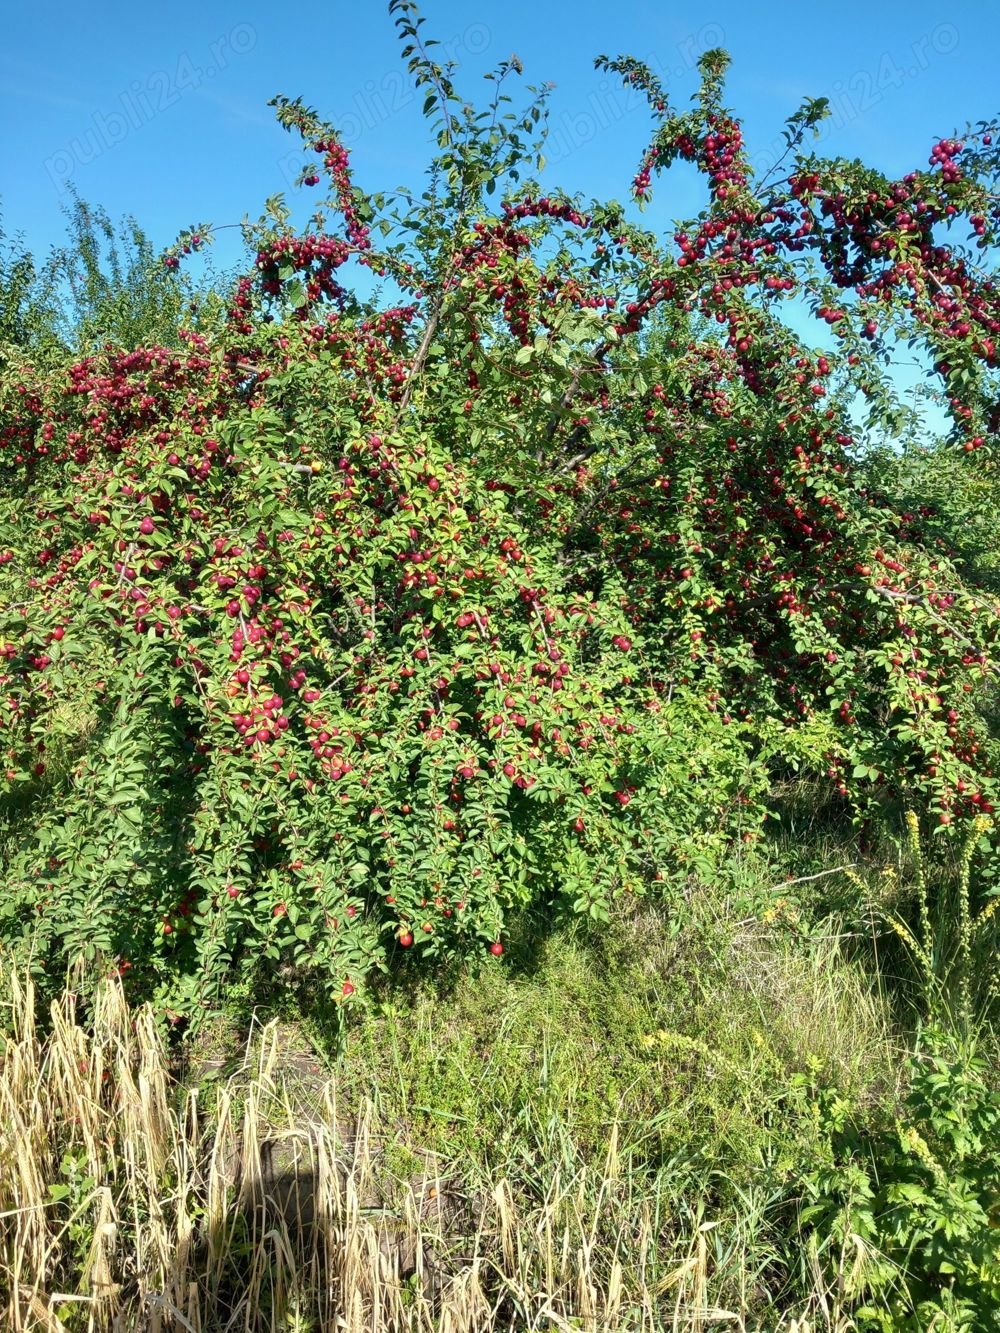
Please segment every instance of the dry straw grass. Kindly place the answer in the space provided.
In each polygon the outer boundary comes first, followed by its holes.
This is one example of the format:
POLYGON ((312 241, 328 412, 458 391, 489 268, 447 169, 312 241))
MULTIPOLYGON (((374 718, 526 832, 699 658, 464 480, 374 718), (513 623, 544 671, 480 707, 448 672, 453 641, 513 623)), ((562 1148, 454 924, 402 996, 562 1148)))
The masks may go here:
MULTIPOLYGON (((335 1081, 323 1088, 317 1113, 302 1117, 275 1077, 277 1048, 272 1028, 230 1080, 183 1091, 172 1082, 166 1052, 149 1009, 130 1010, 116 980, 101 985, 83 1022, 72 992, 54 1004, 43 1036, 35 1027, 36 1001, 30 982, 0 975, 11 1004, 0 1056, 0 1327, 22 1333, 149 1329, 156 1333, 207 1333, 211 1330, 340 1330, 344 1333, 475 1333, 504 1329, 619 1331, 738 1329, 747 1327, 740 1312, 716 1308, 711 1297, 710 1222, 692 1226, 679 1263, 675 1236, 664 1258, 665 1222, 621 1162, 614 1132, 599 1171, 568 1159, 545 1169, 546 1189, 533 1191, 505 1173, 473 1192, 435 1167, 387 1191, 370 1107, 347 1133, 338 1117, 335 1081)), ((768 1325, 799 1333, 851 1327, 829 1305, 819 1283, 812 1316, 768 1325)))

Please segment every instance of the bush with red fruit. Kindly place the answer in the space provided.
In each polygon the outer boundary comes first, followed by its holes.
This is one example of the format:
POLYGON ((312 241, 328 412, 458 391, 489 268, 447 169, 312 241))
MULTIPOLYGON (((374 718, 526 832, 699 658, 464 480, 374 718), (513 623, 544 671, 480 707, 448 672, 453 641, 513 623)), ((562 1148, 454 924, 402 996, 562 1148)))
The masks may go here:
MULTIPOLYGON (((41 959, 128 956, 131 982, 193 1014, 239 970, 285 957, 325 978, 337 998, 401 959, 496 953, 507 916, 528 904, 606 917, 617 899, 711 870, 733 841, 757 836, 775 776, 812 774, 860 817, 884 799, 910 799, 957 824, 994 804, 993 748, 978 712, 993 668, 997 607, 927 520, 865 484, 851 412, 859 388, 877 413, 890 411, 882 330, 923 340, 947 386, 963 465, 990 473, 998 425, 991 395, 1000 295, 960 246, 962 224, 992 243, 997 151, 979 143, 938 145, 930 167, 891 181, 862 166, 816 160, 802 146, 822 109, 810 103, 791 121, 787 179, 755 184, 738 123, 722 102, 723 53, 705 54, 696 109, 678 113, 650 71, 631 59, 599 62, 648 94, 655 130, 634 185, 640 199, 677 156, 704 173, 708 201, 702 214, 664 240, 639 228, 617 204, 590 205, 524 181, 539 104, 497 131, 452 96, 450 76, 418 49, 410 60, 439 142, 427 200, 398 222, 387 199, 358 189, 336 130, 299 103, 278 99, 278 117, 321 158, 319 220, 297 234, 275 209, 249 231, 256 258, 233 288, 226 327, 212 337, 186 330, 174 346, 109 347, 68 365, 9 357, 0 379, 0 735, 6 861, 0 939, 41 959), (815 309, 827 350, 812 349, 782 316, 789 295, 815 309), (400 297, 384 304, 351 291, 358 264, 391 281, 400 297)), ((412 6, 393 0, 405 36, 415 30, 412 6)), ((499 69, 496 96, 517 69, 499 69)))

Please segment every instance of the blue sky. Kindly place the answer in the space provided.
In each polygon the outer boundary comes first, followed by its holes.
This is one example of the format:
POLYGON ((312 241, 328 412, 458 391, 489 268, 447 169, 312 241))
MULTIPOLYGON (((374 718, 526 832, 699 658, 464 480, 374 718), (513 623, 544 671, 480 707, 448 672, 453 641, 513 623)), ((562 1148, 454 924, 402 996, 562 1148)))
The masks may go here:
MULTIPOLYGON (((298 163, 293 140, 276 126, 266 101, 277 92, 301 96, 344 126, 360 175, 372 186, 417 182, 425 156, 426 130, 398 55, 397 40, 383 0, 296 7, 245 1, 183 6, 109 3, 93 7, 53 2, 8 8, 0 67, 0 89, 5 129, 0 149, 0 195, 7 231, 21 231, 38 250, 60 239, 67 182, 115 215, 132 210, 157 242, 168 243, 179 228, 194 220, 237 221, 275 191, 289 189, 298 163)), ((804 95, 828 95, 835 109, 823 146, 897 172, 925 160, 933 137, 999 110, 995 69, 1000 50, 1000 8, 981 0, 875 5, 852 0, 833 6, 671 0, 670 4, 588 0, 509 0, 497 6, 426 0, 427 27, 462 63, 471 95, 487 91, 480 74, 515 51, 524 62, 526 82, 553 81, 551 182, 593 194, 624 196, 648 122, 610 78, 592 68, 595 54, 631 52, 665 70, 676 101, 684 104, 694 87, 693 61, 704 47, 721 44, 733 54, 729 101, 745 118, 752 150, 765 159, 789 114, 804 95)), ((675 183, 661 194, 653 218, 665 222, 695 205, 695 194, 675 183)))
MULTIPOLYGON (((115 216, 131 211, 159 246, 169 244, 180 228, 195 222, 236 223, 276 191, 290 192, 300 161, 295 141, 276 125, 266 101, 277 93, 300 96, 343 127, 361 182, 374 188, 418 183, 427 150, 427 130, 404 70, 385 0, 334 1, 314 8, 249 0, 185 6, 107 2, 94 8, 52 0, 46 5, 8 6, 0 64, 0 90, 5 130, 0 147, 0 207, 6 232, 20 234, 39 255, 61 240, 68 184, 115 216)), ((695 86, 694 60, 706 47, 723 45, 733 57, 728 100, 745 121, 752 157, 765 165, 776 151, 783 122, 805 95, 829 97, 834 110, 821 142, 826 151, 863 158, 891 173, 924 163, 934 138, 1000 110, 995 71, 1000 49, 1000 7, 983 0, 908 3, 766 4, 749 0, 673 0, 670 4, 620 0, 509 0, 497 6, 426 0, 427 29, 460 63, 468 96, 485 95, 484 71, 516 51, 529 83, 553 82, 548 183, 593 196, 624 198, 649 124, 643 108, 592 66, 595 54, 632 53, 661 70, 676 104, 685 105, 695 86)), ((663 227, 698 208, 693 177, 672 175, 660 187, 648 220, 663 227)), ((219 259, 233 259, 238 233, 229 232, 219 259)))

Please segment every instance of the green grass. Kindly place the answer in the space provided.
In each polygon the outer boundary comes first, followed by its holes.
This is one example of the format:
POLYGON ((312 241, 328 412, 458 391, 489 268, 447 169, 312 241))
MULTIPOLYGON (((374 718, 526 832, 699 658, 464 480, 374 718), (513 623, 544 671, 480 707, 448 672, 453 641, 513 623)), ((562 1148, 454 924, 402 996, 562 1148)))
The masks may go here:
MULTIPOLYGON (((920 917, 914 858, 842 839, 805 802, 767 846, 740 852, 711 883, 690 883, 673 904, 633 902, 608 925, 515 922, 504 957, 429 983, 399 971, 383 980, 367 1004, 336 1011, 317 1003, 304 978, 245 987, 187 1051, 185 1088, 227 1109, 216 1124, 189 1119, 177 1088, 173 1191, 190 1169, 199 1198, 224 1143, 275 1137, 354 1161, 355 1187, 381 1202, 356 1218, 350 1272, 363 1281, 365 1247, 397 1236, 431 1238, 433 1222, 412 1211, 434 1180, 454 1208, 439 1239, 472 1285, 462 1307, 469 1327, 635 1329, 644 1333, 722 1327, 772 1333, 924 1328, 906 1304, 909 1277, 932 1303, 942 1296, 920 1232, 923 1204, 895 1210, 872 1202, 880 1171, 910 1189, 928 1190, 931 1206, 975 1230, 975 1208, 989 1189, 962 1178, 965 1144, 941 1136, 935 1124, 991 1123, 988 1099, 997 1046, 988 1018, 977 1017, 975 1041, 949 1043, 949 1080, 923 1109, 912 1100, 929 1047, 919 1035, 922 1021, 943 1022, 949 952, 939 988, 930 988, 888 918, 920 917), (912 1275, 879 1248, 898 1216, 925 1256, 912 1275), (930 1169, 905 1146, 914 1132, 945 1164, 930 1169), (954 1174, 971 1199, 964 1213, 950 1193, 954 1174), (543 1321, 549 1300, 563 1322, 543 1321), (976 1070, 960 1052, 978 1051, 976 1070), (488 1322, 477 1303, 494 1303, 488 1322)), ((221 1210, 236 1228, 215 1257, 236 1292, 248 1270, 264 1282, 273 1260, 239 1229, 241 1213, 221 1210)), ((954 867, 926 864, 927 910, 942 939, 955 908, 954 867)), ((73 1119, 49 1126, 31 1076, 17 1085, 52 1140, 49 1166, 58 1173, 64 1151, 82 1152, 73 1119)), ((161 1239, 177 1282, 195 1282, 210 1306, 213 1287, 179 1238, 185 1220, 169 1216, 179 1240, 161 1239)), ((415 1318, 424 1296, 391 1278, 368 1274, 384 1297, 415 1318)), ((319 1250, 309 1249, 302 1308, 320 1309, 319 1250)), ((92 1062, 60 1057, 51 1076, 86 1082, 92 1062)), ((302 1267, 291 1236, 280 1264, 289 1282, 302 1267)), ((975 898, 983 948, 995 922, 975 898)), ((123 1165, 112 1165, 114 1190, 133 1189, 123 1165)), ((129 1016, 121 1012, 116 1049, 128 1044, 129 1016)), ((340 1228, 343 1204, 331 1199, 329 1225, 340 1228)), ((281 1328, 278 1301, 259 1327, 281 1328)), ((941 1330, 973 1333, 957 1316, 941 1330)), ((60 1028, 51 1035, 58 1051, 70 1039, 60 1028)), ((995 1159, 987 1145, 976 1150, 987 1167, 995 1159)))
POLYGON ((378 1124, 388 1128, 384 1169, 405 1178, 427 1150, 482 1184, 503 1174, 533 1198, 549 1189, 554 1164, 600 1177, 611 1142, 638 1200, 662 1218, 661 1243, 666 1269, 681 1262, 699 1225, 710 1226, 716 1301, 766 1307, 797 1281, 808 1281, 794 1238, 781 1231, 779 1213, 799 1170, 821 1151, 814 1101, 819 1090, 832 1091, 859 1114, 896 1105, 901 1048, 885 1003, 850 955, 833 920, 813 923, 769 882, 766 862, 754 879, 745 866, 743 886, 700 887, 683 906, 683 925, 666 923, 659 909, 640 907, 601 930, 567 929, 551 934, 526 969, 517 956, 461 977, 451 986, 388 987, 375 1008, 330 1046, 346 1111, 373 1103, 378 1124))

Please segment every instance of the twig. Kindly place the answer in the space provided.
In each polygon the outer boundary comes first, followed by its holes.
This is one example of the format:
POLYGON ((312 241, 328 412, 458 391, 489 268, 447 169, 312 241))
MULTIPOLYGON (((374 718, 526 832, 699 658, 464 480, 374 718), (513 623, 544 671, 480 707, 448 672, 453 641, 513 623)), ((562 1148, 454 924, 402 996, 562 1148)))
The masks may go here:
POLYGON ((547 652, 551 655, 552 648, 538 604, 534 598, 531 603, 545 642, 547 652))
POLYGON ((840 866, 811 875, 784 881, 782 884, 772 886, 771 892, 775 892, 779 889, 808 882, 839 873, 846 870, 856 868, 859 863, 847 863, 840 866))

